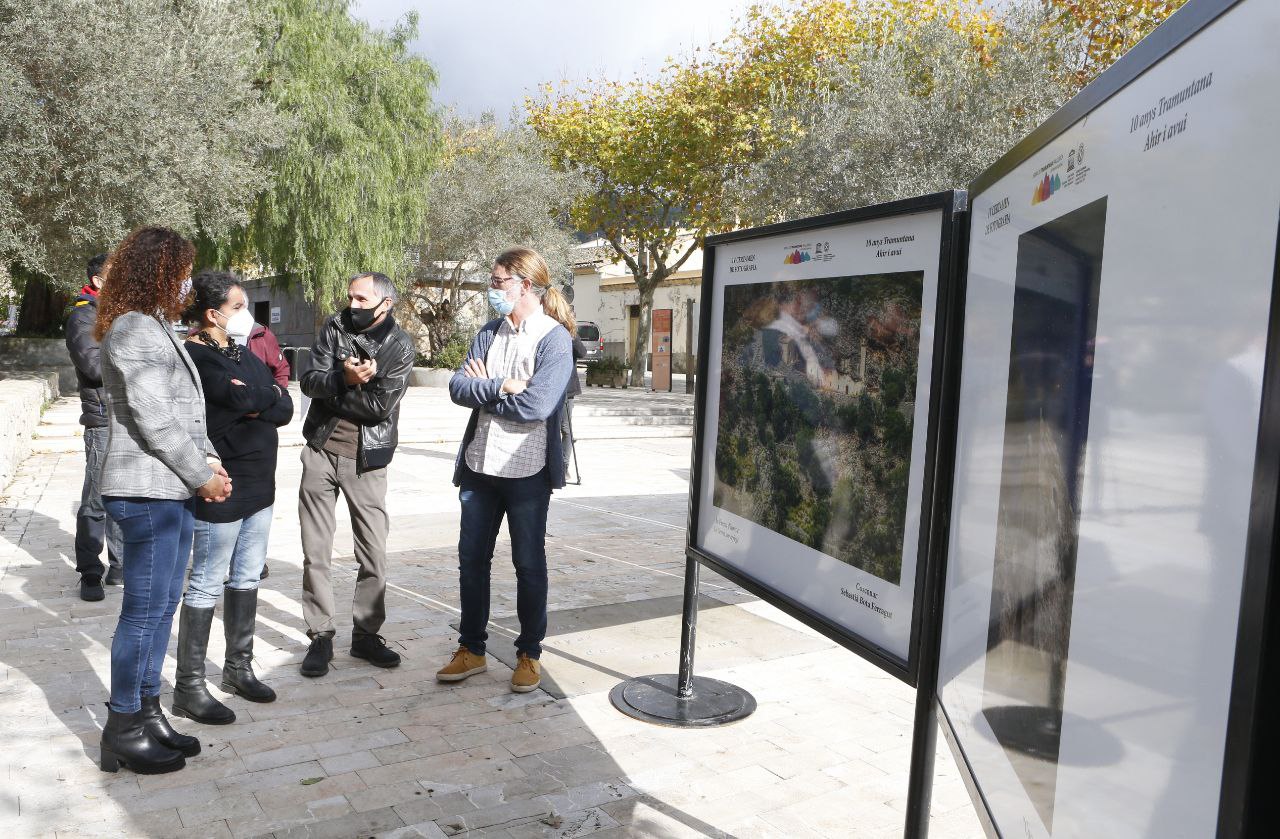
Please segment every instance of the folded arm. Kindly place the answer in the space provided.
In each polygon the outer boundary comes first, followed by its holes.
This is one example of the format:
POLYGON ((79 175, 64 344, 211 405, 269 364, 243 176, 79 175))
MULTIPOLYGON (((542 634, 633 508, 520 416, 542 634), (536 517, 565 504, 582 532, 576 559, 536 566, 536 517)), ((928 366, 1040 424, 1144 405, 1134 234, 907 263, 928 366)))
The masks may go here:
POLYGON ((452 376, 449 386, 450 395, 453 402, 461 406, 474 409, 485 408, 501 399, 503 378, 478 378, 468 376, 465 371, 466 363, 473 360, 484 361, 494 333, 482 330, 473 341, 465 361, 452 376), (487 339, 482 339, 487 333, 487 339))
POLYGON ((281 388, 279 395, 276 400, 269 408, 262 410, 259 414, 260 419, 270 422, 278 427, 288 424, 293 419, 294 407, 290 393, 287 389, 281 388))
POLYGON ((535 359, 534 372, 523 392, 505 398, 483 407, 494 415, 524 422, 544 421, 552 415, 564 397, 574 368, 571 341, 567 332, 558 327, 540 342, 535 359))
POLYGON ((278 389, 273 385, 254 385, 241 383, 228 371, 219 364, 197 364, 206 401, 229 409, 239 414, 258 413, 265 411, 272 407, 278 399, 278 389))

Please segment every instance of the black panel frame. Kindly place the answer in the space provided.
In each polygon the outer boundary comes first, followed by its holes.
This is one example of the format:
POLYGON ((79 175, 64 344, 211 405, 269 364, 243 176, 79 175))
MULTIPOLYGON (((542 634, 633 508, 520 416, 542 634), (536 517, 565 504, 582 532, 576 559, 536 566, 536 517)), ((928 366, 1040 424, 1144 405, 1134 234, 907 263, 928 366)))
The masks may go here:
POLYGON ((694 436, 691 469, 686 555, 723 576, 835 642, 916 688, 921 670, 922 639, 927 633, 924 616, 931 611, 925 593, 937 590, 931 549, 935 467, 938 462, 938 420, 944 409, 942 394, 950 389, 943 379, 950 369, 948 349, 957 336, 950 332, 957 320, 951 312, 963 299, 954 292, 961 276, 959 254, 967 229, 967 197, 964 191, 954 190, 708 237, 704 253, 695 404, 694 436), (941 223, 934 335, 925 458, 910 641, 906 660, 854 633, 699 545, 697 539, 701 502, 707 387, 716 253, 719 246, 790 233, 807 232, 840 225, 912 215, 941 210, 941 223))
MULTIPOLYGON (((1279 218, 1252 494, 1217 822, 1218 839, 1242 839, 1273 830, 1274 795, 1264 780, 1279 761, 1266 747, 1277 744, 1256 739, 1258 729, 1274 733, 1277 727, 1266 722, 1265 711, 1280 699, 1276 676, 1280 668, 1276 604, 1280 597, 1280 575, 1271 574, 1272 558, 1280 555, 1280 348, 1280 222, 1279 218)), ((1243 0, 1191 0, 971 183, 968 194, 975 198, 1243 0)), ((981 822, 989 837, 1002 837, 990 807, 938 693, 935 672, 932 684, 921 688, 931 690, 935 718, 948 743, 981 822)), ((943 522, 951 512, 953 472, 940 470, 937 502, 943 522)), ((935 540, 931 565, 945 569, 948 540, 945 533, 935 540)), ((954 453, 957 418, 953 414, 944 434, 954 453)), ((939 591, 939 609, 946 593, 939 591)))

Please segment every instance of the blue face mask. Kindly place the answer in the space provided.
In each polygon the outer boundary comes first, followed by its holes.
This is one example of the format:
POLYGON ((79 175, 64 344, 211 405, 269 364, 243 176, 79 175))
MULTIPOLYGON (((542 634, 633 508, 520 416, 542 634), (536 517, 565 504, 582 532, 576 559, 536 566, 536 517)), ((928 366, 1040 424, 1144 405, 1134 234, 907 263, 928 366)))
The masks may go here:
POLYGON ((497 313, 500 317, 507 317, 513 310, 516 304, 507 298, 504 291, 500 289, 490 288, 487 293, 487 298, 490 305, 497 313))

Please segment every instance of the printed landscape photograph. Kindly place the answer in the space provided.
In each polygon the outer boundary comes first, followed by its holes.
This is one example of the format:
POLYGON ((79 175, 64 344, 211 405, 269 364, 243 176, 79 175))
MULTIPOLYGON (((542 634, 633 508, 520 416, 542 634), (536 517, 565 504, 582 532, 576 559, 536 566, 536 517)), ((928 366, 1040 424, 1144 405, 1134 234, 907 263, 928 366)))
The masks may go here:
POLYGON ((896 585, 900 583, 915 404, 923 272, 901 272, 798 281, 736 285, 725 288, 722 364, 713 502, 721 508, 896 585))

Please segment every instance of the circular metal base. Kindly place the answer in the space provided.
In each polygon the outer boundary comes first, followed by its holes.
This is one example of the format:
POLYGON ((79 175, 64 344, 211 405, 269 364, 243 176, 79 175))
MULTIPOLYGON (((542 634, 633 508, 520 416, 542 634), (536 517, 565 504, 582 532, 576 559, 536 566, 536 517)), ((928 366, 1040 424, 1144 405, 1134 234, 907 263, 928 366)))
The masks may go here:
POLYGON ((610 701, 619 711, 636 719, 656 724, 674 727, 707 727, 721 725, 736 721, 749 715, 757 708, 753 695, 738 687, 718 680, 695 676, 692 681, 692 695, 684 700, 677 696, 678 675, 665 674, 639 677, 619 684, 610 692, 610 701))

